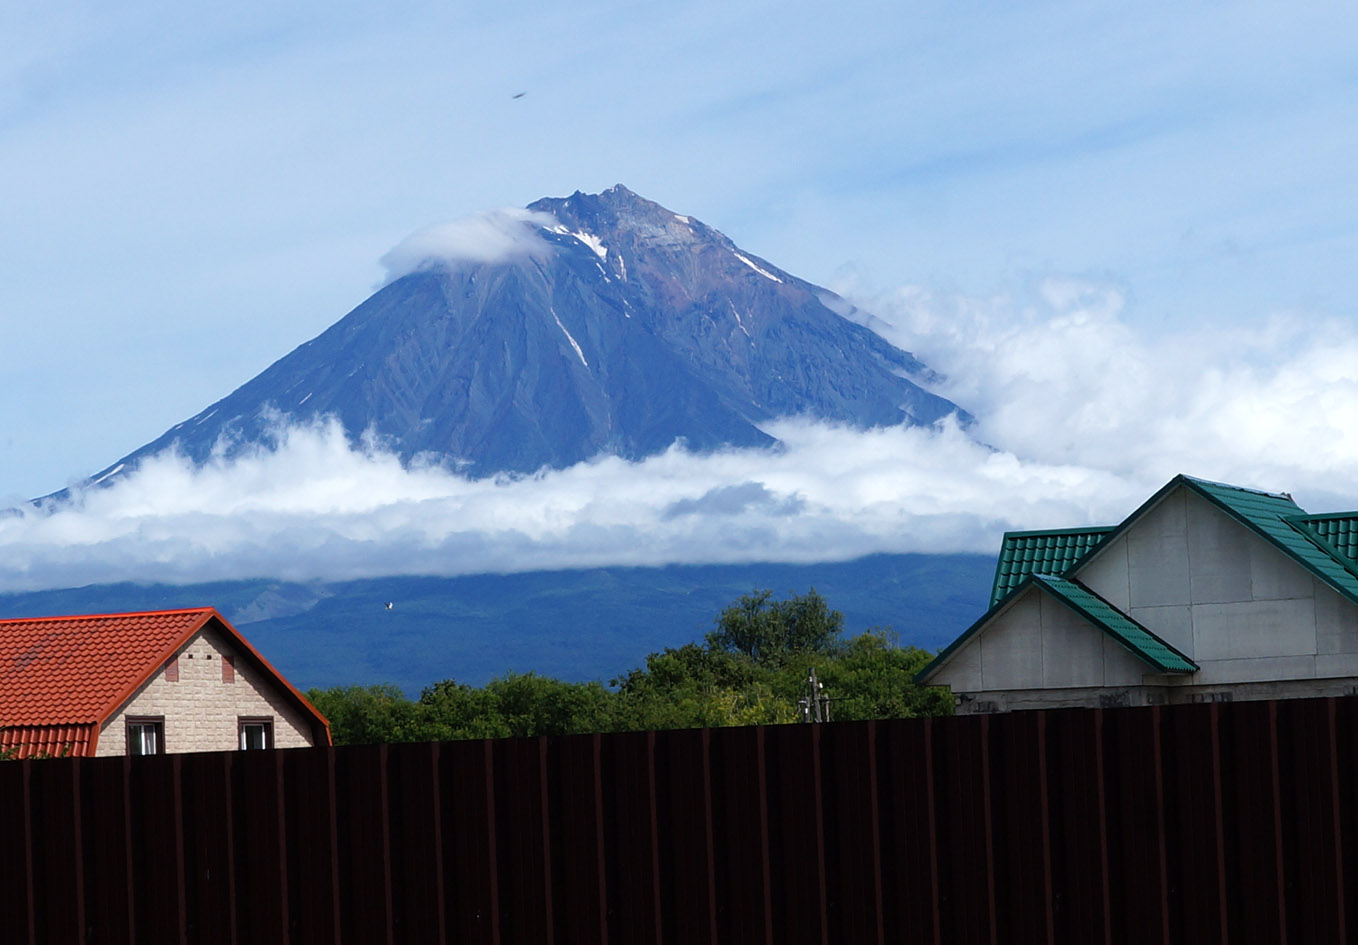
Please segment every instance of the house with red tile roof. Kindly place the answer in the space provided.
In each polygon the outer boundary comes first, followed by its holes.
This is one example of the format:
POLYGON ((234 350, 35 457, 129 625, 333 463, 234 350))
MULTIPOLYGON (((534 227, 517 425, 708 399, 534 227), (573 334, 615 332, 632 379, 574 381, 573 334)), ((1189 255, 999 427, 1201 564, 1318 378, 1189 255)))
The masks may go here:
POLYGON ((103 756, 330 745, 328 721, 212 607, 154 612, 0 620, 0 748, 20 757, 39 755, 103 756))

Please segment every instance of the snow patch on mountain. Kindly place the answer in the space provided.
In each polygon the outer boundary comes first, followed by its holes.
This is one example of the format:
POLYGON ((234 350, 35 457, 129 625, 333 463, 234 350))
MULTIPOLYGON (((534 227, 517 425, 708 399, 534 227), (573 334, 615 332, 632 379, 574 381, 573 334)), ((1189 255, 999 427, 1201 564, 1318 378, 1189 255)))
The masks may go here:
POLYGON ((580 346, 562 322, 553 307, 550 311, 557 325, 566 337, 578 356, 583 365, 588 369, 589 365, 580 346))
POLYGON ((599 237, 582 230, 570 234, 588 247, 602 260, 606 259, 608 251, 599 237))
POLYGON ((739 252, 733 254, 744 264, 766 278, 781 284, 783 280, 754 263, 754 262, 739 252))

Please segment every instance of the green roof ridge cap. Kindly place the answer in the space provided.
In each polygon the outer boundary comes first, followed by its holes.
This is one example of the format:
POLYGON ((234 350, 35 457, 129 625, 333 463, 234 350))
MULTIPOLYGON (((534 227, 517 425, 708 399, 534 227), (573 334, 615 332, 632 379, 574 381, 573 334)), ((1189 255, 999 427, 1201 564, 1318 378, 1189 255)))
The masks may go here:
POLYGON ((1058 575, 1036 574, 1032 577, 1061 601, 1102 630, 1139 658, 1161 672, 1175 674, 1185 674, 1199 671, 1199 665, 1166 641, 1084 585, 1058 575), (1077 599, 1073 599, 1072 592, 1076 598, 1083 596, 1089 598, 1114 616, 1115 621, 1125 623, 1131 629, 1130 633, 1120 629, 1077 599), (1157 648, 1163 649, 1171 657, 1168 661, 1155 654, 1157 648), (1138 637, 1147 637, 1152 645, 1148 647, 1138 637))
POLYGON ((1040 537, 1050 535, 1088 534, 1113 531, 1117 525, 1099 525, 1101 526, 1071 527, 1052 529, 1018 530, 1004 532, 1004 538, 1040 537))
POLYGON ((1195 477, 1184 474, 1180 474, 1174 478, 1200 485, 1228 489, 1233 491, 1257 495, 1286 501, 1296 505, 1295 501, 1289 493, 1276 493, 1254 488, 1240 486, 1229 483, 1195 477))

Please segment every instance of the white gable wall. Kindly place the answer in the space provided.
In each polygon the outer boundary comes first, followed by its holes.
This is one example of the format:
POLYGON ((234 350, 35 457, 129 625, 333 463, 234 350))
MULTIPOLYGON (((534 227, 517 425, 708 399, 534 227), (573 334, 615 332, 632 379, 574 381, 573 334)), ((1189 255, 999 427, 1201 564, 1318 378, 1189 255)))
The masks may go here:
POLYGON ((1200 685, 1358 675, 1358 609, 1262 538, 1186 487, 1173 491, 1073 576, 1198 663, 1202 670, 1176 684, 1200 685))
POLYGON ((1068 689, 1139 686, 1148 667, 1115 640, 1046 592, 1031 586, 953 654, 930 682, 950 686, 955 693, 994 693, 1016 690, 1068 689))

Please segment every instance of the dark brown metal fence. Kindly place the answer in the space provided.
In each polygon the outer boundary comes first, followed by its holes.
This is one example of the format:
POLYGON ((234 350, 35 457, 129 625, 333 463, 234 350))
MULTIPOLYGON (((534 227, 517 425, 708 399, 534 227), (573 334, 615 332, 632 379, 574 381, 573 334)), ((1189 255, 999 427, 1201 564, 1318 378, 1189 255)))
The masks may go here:
POLYGON ((1023 713, 999 716, 269 752, 0 763, 0 940, 38 943, 599 943, 1344 942, 1354 919, 1358 824, 1358 699, 1023 713))

